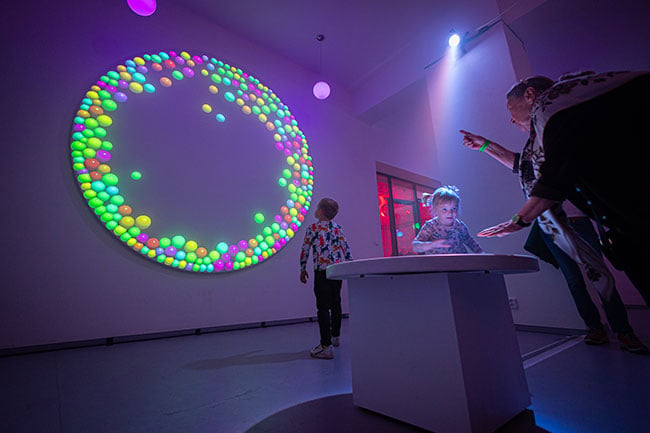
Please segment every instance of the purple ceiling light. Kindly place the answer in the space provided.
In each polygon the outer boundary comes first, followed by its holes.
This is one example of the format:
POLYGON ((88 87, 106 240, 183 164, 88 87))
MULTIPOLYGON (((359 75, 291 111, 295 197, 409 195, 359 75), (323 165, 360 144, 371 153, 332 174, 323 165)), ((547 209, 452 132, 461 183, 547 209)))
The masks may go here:
POLYGON ((324 81, 319 81, 313 85, 313 93, 316 98, 320 100, 323 100, 329 97, 331 89, 328 83, 324 81))
POLYGON ((127 0, 127 3, 133 12, 141 16, 150 16, 155 12, 157 7, 156 0, 127 0))
MULTIPOLYGON (((323 100, 329 97, 331 91, 330 86, 326 81, 321 80, 315 83, 312 90, 314 96, 319 100, 323 100)), ((319 43, 319 73, 321 72, 322 60, 322 42, 326 36, 319 34, 315 37, 319 43)))

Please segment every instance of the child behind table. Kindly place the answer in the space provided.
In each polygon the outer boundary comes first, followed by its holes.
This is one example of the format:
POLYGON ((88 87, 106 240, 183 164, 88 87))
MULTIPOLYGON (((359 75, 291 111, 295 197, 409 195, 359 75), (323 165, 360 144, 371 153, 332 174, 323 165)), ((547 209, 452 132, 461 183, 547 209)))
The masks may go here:
POLYGON ((435 190, 433 194, 423 194, 422 201, 429 208, 432 218, 426 222, 412 242, 412 248, 416 253, 425 254, 464 254, 469 252, 476 253, 483 253, 482 247, 471 237, 465 224, 457 218, 460 205, 460 199, 457 188, 453 186, 444 186, 435 190))

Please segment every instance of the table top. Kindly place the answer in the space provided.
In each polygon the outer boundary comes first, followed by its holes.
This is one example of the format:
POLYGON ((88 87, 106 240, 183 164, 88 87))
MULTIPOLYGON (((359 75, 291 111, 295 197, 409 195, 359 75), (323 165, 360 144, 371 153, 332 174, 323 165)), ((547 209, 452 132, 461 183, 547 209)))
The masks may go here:
POLYGON ((327 269, 327 277, 331 279, 342 279, 357 278, 369 275, 389 275, 458 272, 483 272, 507 274, 535 272, 539 270, 539 264, 536 258, 524 255, 482 254, 438 254, 436 255, 416 255, 372 258, 356 260, 330 265, 327 269))

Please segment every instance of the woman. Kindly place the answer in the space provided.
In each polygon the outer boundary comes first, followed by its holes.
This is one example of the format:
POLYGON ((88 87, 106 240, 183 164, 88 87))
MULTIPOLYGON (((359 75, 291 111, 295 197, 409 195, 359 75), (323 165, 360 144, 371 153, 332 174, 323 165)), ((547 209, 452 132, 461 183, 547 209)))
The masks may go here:
MULTIPOLYGON (((477 235, 483 237, 504 236, 527 226, 538 217, 567 199, 603 227, 601 236, 605 254, 613 264, 625 272, 644 298, 646 304, 650 305, 650 283, 644 268, 650 256, 646 248, 650 243, 650 236, 646 225, 650 220, 650 211, 644 200, 648 183, 646 172, 650 161, 650 139, 642 128, 650 118, 650 72, 610 72, 600 74, 588 73, 566 77, 554 83, 546 77, 535 77, 516 83, 507 94, 507 106, 511 116, 511 122, 530 134, 529 141, 535 164, 534 168, 535 177, 528 194, 529 198, 520 211, 510 220, 482 231, 477 235)), ((568 249, 574 247, 568 238, 568 249)))

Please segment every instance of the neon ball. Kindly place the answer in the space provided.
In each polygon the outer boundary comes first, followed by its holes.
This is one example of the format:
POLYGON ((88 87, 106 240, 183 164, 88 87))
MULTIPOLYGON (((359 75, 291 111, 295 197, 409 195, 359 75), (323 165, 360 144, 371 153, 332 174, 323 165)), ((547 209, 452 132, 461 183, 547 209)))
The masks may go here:
POLYGON ((316 83, 315 83, 313 87, 313 93, 316 98, 320 100, 323 100, 329 97, 331 89, 328 83, 324 81, 320 81, 316 83))
POLYGON ((198 244, 197 242, 193 240, 190 240, 186 242, 184 246, 184 250, 187 252, 193 252, 198 248, 198 244))
POLYGON ((185 244, 186 243, 186 239, 182 236, 181 235, 177 235, 173 237, 171 241, 171 244, 178 249, 182 248, 185 244))
POLYGON ((140 228, 141 229, 145 229, 149 228, 151 224, 151 220, 149 216, 145 215, 138 215, 140 216, 136 217, 135 222, 136 227, 140 228))
POLYGON ((157 5, 156 4, 156 0, 127 0, 127 3, 133 12, 141 16, 149 16, 153 14, 156 10, 157 5))

